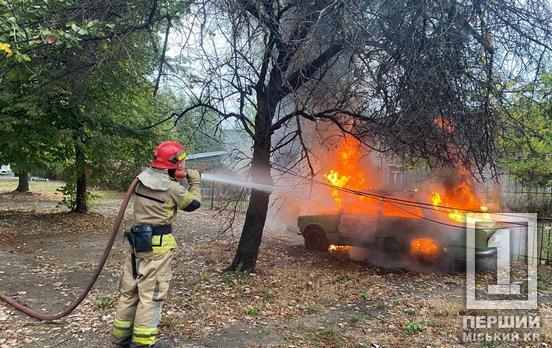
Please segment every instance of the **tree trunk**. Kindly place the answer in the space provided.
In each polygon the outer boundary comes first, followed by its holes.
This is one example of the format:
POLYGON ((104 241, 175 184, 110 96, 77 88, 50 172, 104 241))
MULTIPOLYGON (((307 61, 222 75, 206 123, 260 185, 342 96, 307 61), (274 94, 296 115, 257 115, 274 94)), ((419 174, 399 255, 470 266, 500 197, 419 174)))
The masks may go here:
POLYGON ((29 188, 28 173, 25 171, 20 171, 22 172, 18 172, 18 185, 15 191, 18 192, 22 193, 29 192, 29 188))
MULTIPOLYGON (((244 224, 236 254, 232 263, 226 270, 231 271, 254 272, 257 258, 268 210, 270 193, 253 189, 252 190, 244 224)), ((270 174, 270 161, 271 139, 270 125, 272 120, 273 108, 269 107, 266 99, 259 98, 259 106, 255 121, 255 133, 250 173, 254 183, 272 184, 272 180, 270 174)))
POLYGON ((267 214, 270 193, 256 190, 252 190, 249 205, 247 210, 245 222, 238 247, 233 262, 226 270, 233 271, 254 272, 255 270, 257 257, 261 242, 262 236, 267 214))
POLYGON ((76 203, 75 207, 73 211, 81 213, 86 213, 88 210, 88 206, 86 198, 87 181, 86 178, 86 169, 85 152, 83 146, 79 138, 75 141, 76 167, 76 172, 77 176, 76 185, 76 203))

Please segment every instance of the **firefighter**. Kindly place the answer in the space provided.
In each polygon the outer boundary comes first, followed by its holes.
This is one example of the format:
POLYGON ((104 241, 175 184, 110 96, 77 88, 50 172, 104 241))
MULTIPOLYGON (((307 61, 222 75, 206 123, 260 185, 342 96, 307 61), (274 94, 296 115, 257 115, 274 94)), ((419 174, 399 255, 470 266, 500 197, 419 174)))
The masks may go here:
POLYGON ((200 207, 201 196, 200 189, 200 175, 197 170, 188 169, 184 173, 186 152, 184 147, 176 142, 167 141, 159 144, 155 151, 151 166, 138 175, 139 182, 134 193, 134 225, 126 235, 130 243, 130 252, 125 262, 120 288, 120 297, 113 325, 113 347, 168 347, 156 341, 162 305, 167 295, 172 274, 170 266, 177 245, 172 233, 172 225, 178 209, 190 212, 200 207), (178 181, 186 177, 190 186, 187 190, 178 181))

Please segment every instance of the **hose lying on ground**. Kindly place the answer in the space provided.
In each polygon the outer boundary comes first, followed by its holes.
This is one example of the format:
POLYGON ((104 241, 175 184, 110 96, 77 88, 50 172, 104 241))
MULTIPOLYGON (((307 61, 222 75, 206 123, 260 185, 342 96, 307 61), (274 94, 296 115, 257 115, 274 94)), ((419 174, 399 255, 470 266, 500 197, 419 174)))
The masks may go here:
POLYGON ((116 219, 112 231, 110 238, 102 256, 94 272, 93 276, 86 287, 77 299, 65 310, 57 314, 52 315, 39 313, 19 303, 12 298, 7 296, 0 292, 0 298, 2 300, 16 309, 36 319, 44 321, 50 321, 59 319, 68 315, 84 300, 97 280, 106 262, 113 245, 116 238, 129 201, 139 180, 135 178, 128 189, 122 202, 116 219))

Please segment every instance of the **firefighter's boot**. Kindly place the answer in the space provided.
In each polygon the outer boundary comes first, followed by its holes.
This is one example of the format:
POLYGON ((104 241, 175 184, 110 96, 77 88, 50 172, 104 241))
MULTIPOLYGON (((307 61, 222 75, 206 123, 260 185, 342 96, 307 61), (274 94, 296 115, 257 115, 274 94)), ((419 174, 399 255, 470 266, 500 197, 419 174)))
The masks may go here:
POLYGON ((118 337, 114 336, 112 339, 112 348, 130 348, 132 336, 124 337, 118 337))

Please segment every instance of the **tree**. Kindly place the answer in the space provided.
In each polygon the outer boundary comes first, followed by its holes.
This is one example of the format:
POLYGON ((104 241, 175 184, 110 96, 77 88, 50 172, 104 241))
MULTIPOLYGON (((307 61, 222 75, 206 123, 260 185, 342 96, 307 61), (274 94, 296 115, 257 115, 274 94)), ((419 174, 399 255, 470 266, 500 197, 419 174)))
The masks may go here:
MULTIPOLYGON (((55 104, 48 104, 52 95, 47 91, 41 95, 30 93, 22 82, 20 88, 3 91, 0 95, 0 117, 3 126, 0 130, 0 156, 3 162, 11 163, 20 180, 16 191, 25 192, 29 191, 28 178, 28 173, 38 169, 47 170, 52 168, 54 163, 59 163, 67 160, 67 136, 56 127, 60 121, 55 111, 55 104)), ((22 71, 13 68, 8 78, 18 79, 25 75, 22 71)))
MULTIPOLYGON (((365 1, 361 0, 311 1, 210 0, 195 2, 187 20, 189 35, 198 34, 187 42, 183 50, 190 67, 187 75, 180 77, 188 94, 194 97, 195 105, 182 111, 178 117, 185 119, 187 113, 195 108, 212 110, 220 116, 220 121, 236 119, 253 140, 250 174, 254 181, 271 183, 271 153, 297 141, 303 150, 296 163, 309 162, 309 149, 302 136, 305 124, 325 122, 333 124, 344 133, 354 136, 366 146, 379 151, 392 151, 399 155, 426 159, 435 165, 455 164, 480 173, 486 167, 494 167, 495 136, 502 130, 503 120, 499 120, 499 107, 509 101, 504 93, 507 81, 528 79, 550 54, 550 3, 539 0, 520 3, 512 0, 487 1, 365 1), (245 111, 249 106, 256 110, 252 118, 245 111), (277 131, 283 134, 274 141, 273 136, 277 131)), ((269 203, 269 193, 252 190, 245 222, 235 257, 228 270, 254 271, 269 203)))
MULTIPOLYGON (((164 61, 159 62, 159 38, 156 34, 157 30, 171 27, 171 19, 178 19, 179 12, 185 10, 187 6, 185 2, 137 1, 94 1, 76 2, 63 0, 53 1, 24 1, 0 2, 0 17, 4 19, 0 25, 0 48, 4 53, 0 60, 2 64, 0 95, 14 95, 14 91, 21 91, 20 96, 34 96, 33 103, 27 103, 18 115, 10 111, 9 103, 22 104, 16 99, 4 98, 2 117, 11 121, 15 128, 2 131, 12 146, 3 149, 8 158, 19 158, 28 170, 36 168, 35 161, 29 160, 38 157, 38 148, 49 148, 54 144, 41 142, 39 134, 26 132, 30 139, 19 138, 13 130, 20 128, 40 130, 44 125, 54 124, 54 131, 65 135, 73 146, 65 147, 64 157, 73 157, 73 169, 76 192, 75 211, 86 212, 87 173, 90 165, 88 158, 97 158, 96 167, 109 158, 122 154, 123 144, 106 147, 106 139, 121 139, 123 134, 138 140, 144 140, 154 132, 136 131, 146 124, 157 121, 159 115, 154 109, 159 80, 149 81, 157 68, 161 73, 164 61), (40 110, 39 117, 30 117, 26 108, 40 110), (28 147, 29 156, 24 160, 19 152, 28 147), (38 146, 29 147, 27 142, 38 146), (106 152, 106 148, 117 151, 106 152)), ((49 134, 51 139, 57 139, 56 135, 49 134)))
POLYGON ((504 134, 504 138, 500 140, 498 145, 501 156, 501 166, 510 173, 519 176, 527 185, 550 185, 552 181, 552 98, 552 75, 545 73, 541 73, 536 80, 524 86, 513 94, 512 105, 509 111, 511 118, 517 122, 516 127, 509 127, 504 134))

